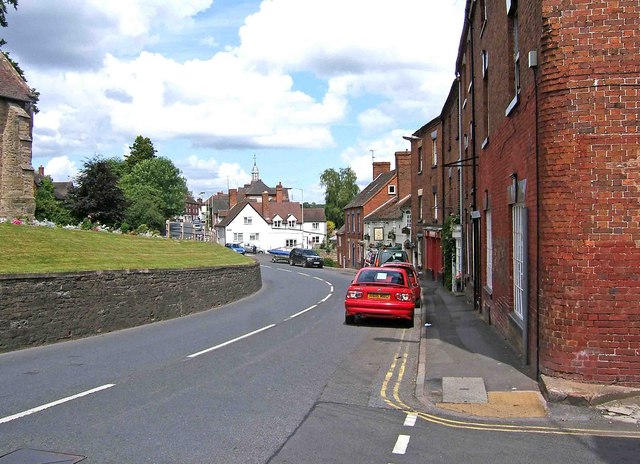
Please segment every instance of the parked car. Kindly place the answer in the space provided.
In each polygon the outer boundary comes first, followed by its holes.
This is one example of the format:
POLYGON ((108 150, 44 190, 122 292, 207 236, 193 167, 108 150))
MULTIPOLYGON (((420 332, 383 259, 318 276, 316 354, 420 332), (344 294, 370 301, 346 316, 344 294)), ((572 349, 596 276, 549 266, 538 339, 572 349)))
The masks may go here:
POLYGON ((229 248, 236 252, 244 255, 246 251, 245 251, 244 247, 239 244, 235 243, 228 243, 224 245, 226 246, 225 247, 229 248))
POLYGON ((386 267, 366 267, 359 270, 347 291, 345 299, 345 324, 351 325, 355 323, 357 317, 373 317, 405 320, 407 327, 413 327, 415 304, 414 292, 411 286, 409 277, 406 270, 402 268, 386 267))
POLYGON ((298 264, 307 267, 317 267, 322 268, 324 264, 323 258, 319 256, 315 250, 311 249, 297 248, 293 248, 290 253, 289 258, 289 264, 293 266, 298 264))
POLYGON ((420 279, 421 273, 417 271, 414 265, 410 263, 400 262, 395 262, 391 261, 393 262, 388 262, 382 265, 383 268, 391 267, 394 268, 401 268, 406 270, 410 281, 416 303, 416 307, 420 307, 421 303, 421 292, 420 279))
POLYGON ((245 252, 250 253, 256 254, 259 253, 263 253, 263 250, 262 250, 254 244, 250 243, 244 243, 242 245, 245 250, 245 252))
POLYGON ((409 262, 409 257, 407 253, 403 250, 399 249, 390 249, 384 249, 378 252, 374 260, 373 266, 380 266, 388 262, 409 262))

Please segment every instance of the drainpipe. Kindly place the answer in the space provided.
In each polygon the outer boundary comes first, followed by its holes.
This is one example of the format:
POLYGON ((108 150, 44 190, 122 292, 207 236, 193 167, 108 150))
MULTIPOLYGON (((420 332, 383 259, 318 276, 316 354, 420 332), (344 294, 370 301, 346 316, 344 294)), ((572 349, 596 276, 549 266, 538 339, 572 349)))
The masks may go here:
POLYGON ((535 302, 536 308, 536 380, 540 377, 540 292, 540 265, 541 261, 540 254, 540 186, 539 163, 539 112, 538 89, 537 56, 537 52, 535 52, 535 66, 532 59, 529 60, 529 65, 534 74, 535 117, 535 150, 536 182, 536 300, 535 302))
MULTIPOLYGON (((472 113, 471 118, 470 134, 472 153, 472 186, 473 184, 471 212, 475 212, 477 207, 477 191, 476 156, 475 117, 476 116, 475 105, 475 89, 474 50, 473 27, 472 22, 467 15, 467 21, 469 25, 470 49, 470 69, 471 75, 470 79, 471 85, 471 109, 472 113)), ((478 310, 480 307, 480 258, 480 239, 479 218, 475 217, 472 221, 473 249, 473 276, 474 288, 473 292, 474 304, 474 309, 478 310)))
MULTIPOLYGON (((458 131, 459 153, 458 161, 459 179, 459 218, 461 231, 463 231, 465 222, 464 218, 463 199, 463 191, 464 175, 462 167, 462 90, 462 80, 460 75, 458 72, 456 78, 458 82, 458 131)), ((458 265, 461 272, 464 267, 462 264, 464 260, 464 240, 460 239, 460 263, 456 258, 456 268, 453 275, 458 271, 458 265)))

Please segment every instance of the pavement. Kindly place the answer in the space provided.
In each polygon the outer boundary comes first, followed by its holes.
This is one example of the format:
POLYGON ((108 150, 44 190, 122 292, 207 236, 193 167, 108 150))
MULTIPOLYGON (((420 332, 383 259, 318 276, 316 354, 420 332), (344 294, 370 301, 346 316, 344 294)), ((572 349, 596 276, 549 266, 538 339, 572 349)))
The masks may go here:
POLYGON ((640 389, 582 383, 543 376, 537 381, 529 366, 525 366, 512 348, 493 326, 484 321, 481 316, 466 299, 465 295, 450 293, 438 281, 422 280, 423 299, 421 317, 416 319, 416 324, 421 324, 420 347, 416 396, 425 406, 457 414, 499 419, 548 417, 556 406, 571 406, 572 410, 613 421, 640 424, 640 389))

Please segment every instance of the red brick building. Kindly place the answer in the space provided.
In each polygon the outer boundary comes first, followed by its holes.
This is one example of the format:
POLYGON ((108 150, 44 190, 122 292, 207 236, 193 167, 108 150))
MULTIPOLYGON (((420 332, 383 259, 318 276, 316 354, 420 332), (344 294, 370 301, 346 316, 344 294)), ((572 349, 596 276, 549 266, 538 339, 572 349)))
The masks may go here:
MULTIPOLYGON (((461 282, 469 298, 487 321, 495 326, 521 354, 533 373, 583 381, 640 386, 640 145, 640 3, 636 0, 601 1, 563 0, 468 0, 456 67, 457 78, 438 122, 442 127, 441 146, 448 147, 449 134, 458 136, 460 182, 461 282)), ((447 190, 450 161, 442 161, 441 179, 415 183, 413 192, 447 190)), ((417 156, 418 143, 427 144, 430 134, 417 132, 418 140, 412 140, 412 153, 417 156)))
POLYGON ((337 257, 339 266, 357 269, 363 266, 365 257, 364 232, 364 218, 392 198, 397 198, 397 179, 395 170, 390 170, 390 162, 373 162, 373 181, 365 188, 344 208, 345 214, 345 224, 337 233, 338 242, 337 249, 337 257))

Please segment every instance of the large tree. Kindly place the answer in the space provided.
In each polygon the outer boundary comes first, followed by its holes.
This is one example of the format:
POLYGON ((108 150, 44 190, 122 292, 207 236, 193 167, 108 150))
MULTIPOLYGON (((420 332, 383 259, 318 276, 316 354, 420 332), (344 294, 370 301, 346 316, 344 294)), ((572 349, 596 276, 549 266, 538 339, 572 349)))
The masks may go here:
POLYGON ((114 171, 112 163, 97 156, 84 163, 83 167, 75 180, 76 187, 70 192, 69 201, 72 213, 80 222, 88 218, 92 222, 99 222, 104 225, 113 226, 119 225, 123 219, 126 206, 126 202, 124 194, 118 185, 119 177, 114 171))
POLYGON ((344 208, 350 201, 354 199, 359 192, 359 188, 356 183, 357 177, 355 173, 350 167, 345 168, 340 168, 339 172, 334 169, 328 169, 323 172, 320 178, 320 183, 325 189, 325 214, 328 221, 333 221, 336 228, 340 228, 344 223, 344 208))
MULTIPOLYGON (((167 220, 183 213, 185 206, 185 199, 188 193, 186 182, 179 169, 168 159, 161 157, 155 157, 150 159, 143 160, 133 166, 132 170, 123 176, 120 184, 132 208, 135 207, 138 215, 143 210, 138 203, 143 202, 148 205, 153 217, 157 217, 156 210, 167 220)), ((135 227, 137 224, 129 224, 135 227)))
POLYGON ((61 200, 56 199, 54 185, 52 181, 49 177, 44 177, 37 189, 35 195, 35 217, 39 220, 48 220, 60 225, 67 225, 73 223, 71 213, 61 200))
POLYGON ((125 158, 125 168, 126 172, 130 172, 136 165, 142 161, 152 159, 156 157, 157 150, 155 149, 151 140, 147 137, 143 137, 142 135, 138 135, 131 146, 129 147, 130 153, 125 158))

